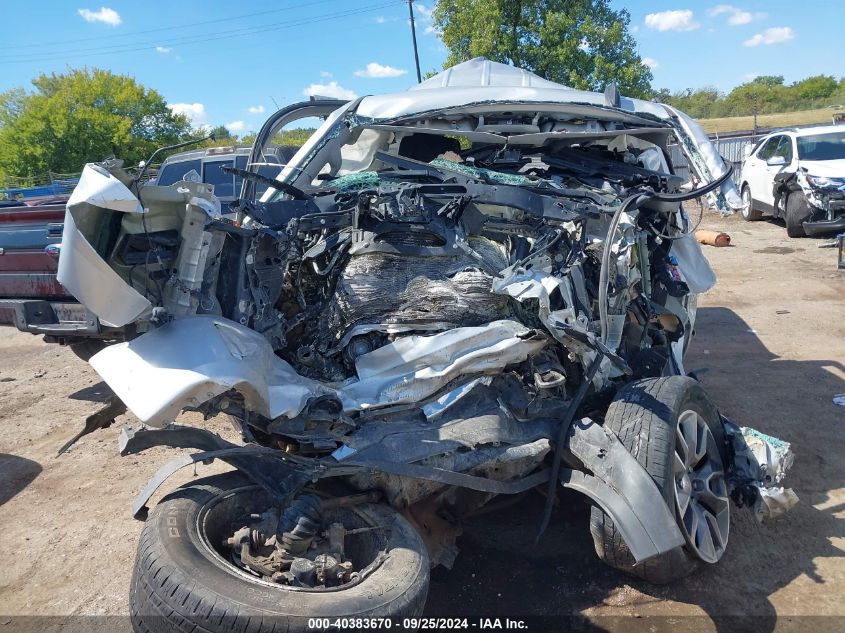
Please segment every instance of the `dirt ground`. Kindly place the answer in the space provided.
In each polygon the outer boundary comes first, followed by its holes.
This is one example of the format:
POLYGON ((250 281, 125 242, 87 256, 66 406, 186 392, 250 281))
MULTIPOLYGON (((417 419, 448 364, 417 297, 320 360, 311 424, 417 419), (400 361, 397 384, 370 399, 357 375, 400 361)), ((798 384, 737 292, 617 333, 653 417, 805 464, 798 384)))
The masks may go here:
MULTIPOLYGON (((531 492, 515 504, 469 521, 458 544, 462 551, 453 570, 434 570, 428 604, 430 615, 523 616, 540 614, 577 616, 583 630, 629 630, 632 615, 655 631, 662 625, 707 631, 746 630, 845 630, 845 409, 832 403, 833 395, 845 393, 845 271, 836 271, 835 249, 819 248, 822 239, 789 240, 782 225, 765 221, 752 224, 708 215, 703 226, 730 232, 733 247, 705 249, 720 281, 700 302, 697 333, 687 361, 726 416, 792 442, 797 458, 789 480, 801 501, 785 518, 759 526, 746 510, 733 510, 730 548, 722 561, 671 587, 653 587, 605 568, 595 557, 588 531, 588 506, 579 496, 564 494, 551 526, 538 546, 532 544, 541 510, 541 496, 531 492)), ((65 348, 44 344, 39 338, 0 327, 0 528, 4 553, 0 567, 0 615, 126 615, 128 587, 140 524, 130 517, 130 502, 159 466, 177 451, 156 448, 143 456, 120 458, 115 444, 120 426, 136 423, 128 414, 111 427, 83 438, 70 452, 57 458, 56 451, 100 405, 104 391, 96 373, 65 348)), ((217 419, 210 426, 225 435, 231 431, 217 419)), ((226 468, 200 466, 200 477, 226 468)), ((182 472, 182 482, 194 474, 182 472)))

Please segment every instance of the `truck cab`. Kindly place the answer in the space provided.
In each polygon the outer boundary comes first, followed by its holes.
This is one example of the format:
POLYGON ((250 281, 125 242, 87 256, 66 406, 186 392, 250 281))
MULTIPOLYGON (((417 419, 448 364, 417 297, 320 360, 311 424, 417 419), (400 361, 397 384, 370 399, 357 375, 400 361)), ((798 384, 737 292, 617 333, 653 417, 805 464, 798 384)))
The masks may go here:
MULTIPOLYGON (((168 158, 162 164, 155 181, 156 186, 168 186, 180 181, 195 179, 214 186, 214 193, 224 206, 239 197, 243 182, 243 177, 225 172, 224 168, 246 169, 251 147, 216 147, 178 153, 168 158)), ((265 151, 263 164, 258 164, 258 174, 270 178, 275 178, 295 152, 297 148, 286 146, 274 146, 265 151)), ((258 193, 262 193, 268 186, 259 185, 258 193)))

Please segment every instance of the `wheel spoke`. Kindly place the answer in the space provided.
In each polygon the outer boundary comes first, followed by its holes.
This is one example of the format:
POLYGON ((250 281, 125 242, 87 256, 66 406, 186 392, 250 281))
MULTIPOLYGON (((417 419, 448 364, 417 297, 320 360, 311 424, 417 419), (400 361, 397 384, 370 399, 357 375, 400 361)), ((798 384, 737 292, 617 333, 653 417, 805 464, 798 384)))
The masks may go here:
POLYGON ((679 428, 683 436, 685 449, 685 465, 689 468, 698 463, 701 459, 706 451, 706 438, 704 442, 701 437, 706 431, 702 429, 703 423, 695 412, 691 411, 685 411, 679 418, 679 428))
POLYGON ((716 553, 716 546, 714 542, 710 519, 716 520, 711 514, 695 503, 693 507, 697 516, 696 529, 694 536, 695 543, 700 557, 706 561, 711 562, 717 560, 716 553))
POLYGON ((724 472, 720 469, 717 470, 708 459, 703 465, 692 474, 693 482, 693 491, 697 502, 702 503, 715 513, 717 513, 727 507, 729 502, 724 477, 724 472))
POLYGON ((690 480, 687 474, 687 470, 682 459, 676 452, 674 457, 673 468, 673 472, 675 480, 675 495, 678 512, 680 516, 684 516, 687 510, 691 496, 690 480))
POLYGON ((684 428, 680 422, 676 431, 676 455, 680 455, 681 460, 683 463, 684 472, 688 469, 690 465, 689 454, 690 456, 690 448, 684 433, 684 428))

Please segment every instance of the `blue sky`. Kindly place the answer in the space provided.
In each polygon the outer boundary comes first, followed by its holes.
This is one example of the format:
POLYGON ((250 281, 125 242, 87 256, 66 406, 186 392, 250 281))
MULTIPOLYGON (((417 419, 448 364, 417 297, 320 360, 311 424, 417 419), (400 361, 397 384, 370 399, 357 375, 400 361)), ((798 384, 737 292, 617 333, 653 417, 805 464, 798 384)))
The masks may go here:
MULTIPOLYGON (((257 129, 269 112, 314 92, 324 95, 349 96, 403 90, 415 82, 406 2, 399 0, 258 0, 236 3, 211 0, 172 0, 168 3, 107 0, 41 0, 37 2, 0 1, 0 23, 6 25, 0 45, 0 91, 28 84, 35 75, 85 65, 134 75, 144 85, 157 89, 174 108, 189 115, 198 124, 225 124, 238 134, 257 129)), ((756 75, 779 74, 789 82, 814 74, 845 75, 845 47, 841 46, 842 29, 841 6, 838 0, 769 1, 739 0, 730 4, 695 0, 612 1, 613 7, 628 9, 641 56, 653 66, 654 87, 673 90, 710 85, 726 91, 756 75)), ((441 68, 446 52, 430 22, 433 0, 415 4, 422 72, 441 68)))

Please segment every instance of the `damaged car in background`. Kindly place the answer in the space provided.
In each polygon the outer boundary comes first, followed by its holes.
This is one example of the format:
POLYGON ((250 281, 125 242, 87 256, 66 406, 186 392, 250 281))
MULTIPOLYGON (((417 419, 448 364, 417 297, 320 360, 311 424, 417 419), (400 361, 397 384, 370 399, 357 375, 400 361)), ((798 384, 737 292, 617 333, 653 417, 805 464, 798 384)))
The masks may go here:
POLYGON ((845 126, 840 124, 783 130, 764 136, 754 148, 749 147, 742 168, 741 188, 743 201, 742 218, 748 221, 759 220, 765 212, 784 219, 788 237, 818 236, 845 230, 845 126))
POLYGON ((694 121, 669 106, 621 97, 612 85, 603 95, 573 90, 509 66, 478 59, 456 66, 402 93, 338 102, 319 99, 282 109, 267 121, 255 141, 239 199, 223 208, 208 184, 189 182, 141 187, 117 161, 88 165, 68 205, 58 279, 103 321, 117 327, 132 323, 138 337, 100 351, 90 361, 119 399, 144 425, 120 433, 123 455, 162 445, 200 450, 164 464, 132 507, 144 524, 130 592, 131 613, 137 630, 163 630, 169 624, 221 632, 243 617, 258 629, 305 630, 308 617, 414 616, 423 613, 431 566, 453 564, 461 519, 494 498, 540 487, 548 493, 545 513, 537 518, 537 539, 548 525, 559 485, 582 493, 592 501, 591 528, 597 553, 607 564, 655 583, 668 583, 722 557, 728 544, 731 499, 765 517, 782 514, 797 498, 781 481, 792 460, 789 444, 727 421, 683 364, 695 322, 696 296, 716 283, 681 203, 704 196, 726 214, 742 208, 728 168, 694 121), (315 115, 326 120, 272 182, 258 173, 263 148, 285 123, 315 115), (146 513, 151 495, 174 471, 216 458, 235 470, 183 486, 146 513), (205 429, 175 423, 183 410, 230 415, 243 441, 231 443, 205 429), (666 154, 669 140, 676 139, 693 167, 694 183, 674 175, 666 154), (260 201, 254 194, 257 185, 269 185, 260 201))

